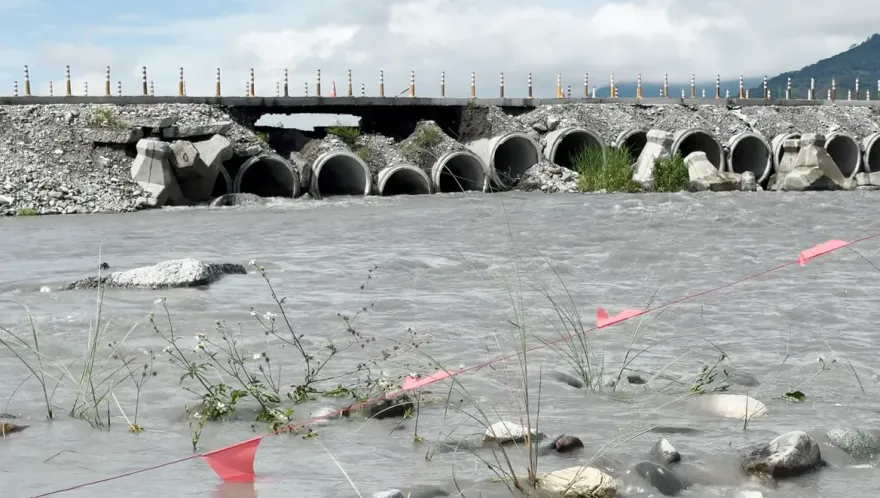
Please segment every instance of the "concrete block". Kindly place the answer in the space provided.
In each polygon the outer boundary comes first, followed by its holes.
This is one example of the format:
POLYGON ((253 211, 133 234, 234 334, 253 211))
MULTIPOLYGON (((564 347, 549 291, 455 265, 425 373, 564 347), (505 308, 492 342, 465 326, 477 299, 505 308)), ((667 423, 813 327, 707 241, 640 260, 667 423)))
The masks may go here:
POLYGON ((136 144, 137 155, 131 167, 131 178, 135 181, 156 200, 156 208, 165 205, 182 205, 186 203, 169 162, 168 157, 171 153, 169 145, 163 142, 147 139, 141 139, 136 144))
POLYGON ((846 178, 825 149, 825 136, 821 134, 803 134, 799 141, 799 151, 793 165, 793 169, 777 180, 776 189, 788 191, 821 190, 853 189, 858 185, 856 180, 846 178))
POLYGON ((162 133, 164 138, 182 138, 223 134, 227 133, 233 126, 234 122, 218 122, 203 125, 189 126, 176 126, 163 129, 162 133))
POLYGON ((186 177, 181 183, 181 190, 188 199, 198 202, 207 200, 211 197, 220 169, 224 162, 232 158, 233 154, 233 147, 231 142, 225 137, 221 135, 215 135, 211 139, 191 144, 197 153, 193 171, 195 175, 186 177))
POLYGON ((175 125, 178 121, 178 117, 162 117, 164 118, 142 119, 135 119, 132 121, 132 125, 144 128, 150 128, 155 131, 175 125))
POLYGON ((204 174, 202 161, 199 160, 199 152, 191 142, 179 140, 171 143, 169 147, 170 151, 169 157, 169 161, 176 175, 179 180, 185 180, 202 177, 204 174))
POLYGON ((143 129, 139 128, 110 129, 100 128, 88 128, 83 131, 83 137, 86 141, 90 141, 94 143, 119 144, 126 144, 135 143, 144 137, 143 129))
POLYGON ((633 180, 642 185, 649 190, 652 186, 654 165, 659 161, 671 157, 671 147, 674 140, 674 134, 660 130, 649 130, 647 133, 647 141, 638 158, 633 167, 633 180))
POLYGON ((695 151, 688 155, 684 160, 688 168, 688 174, 691 185, 691 190, 696 191, 735 191, 741 189, 742 180, 740 174, 719 171, 711 161, 707 157, 706 153, 701 151, 695 151))

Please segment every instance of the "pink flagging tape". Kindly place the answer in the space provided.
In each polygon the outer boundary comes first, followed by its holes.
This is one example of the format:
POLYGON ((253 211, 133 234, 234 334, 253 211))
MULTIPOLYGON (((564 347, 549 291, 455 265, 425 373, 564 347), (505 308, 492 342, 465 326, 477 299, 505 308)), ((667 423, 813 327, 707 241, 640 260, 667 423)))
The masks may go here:
POLYGON ((430 376, 424 377, 419 377, 409 376, 405 377, 402 387, 401 392, 416 389, 434 383, 438 381, 458 374, 460 371, 453 371, 441 370, 430 376))
MULTIPOLYGON (((354 405, 338 409, 303 422, 288 425, 269 434, 250 439, 241 443, 205 453, 194 455, 62 489, 52 491, 31 497, 38 498, 54 495, 103 483, 187 461, 202 456, 222 479, 254 480, 255 476, 253 468, 254 460, 259 443, 263 438, 334 417, 351 410, 355 410, 393 397, 404 392, 423 387, 446 378, 451 378, 463 373, 477 371, 487 366, 518 357, 520 352, 503 356, 466 368, 453 371, 442 370, 427 377, 405 377, 402 389, 396 392, 382 395, 354 405)), ((605 309, 600 307, 597 312, 597 322, 596 327, 545 343, 528 348, 528 353, 537 350, 572 339, 582 333, 589 333, 608 326, 626 321, 634 317, 655 312, 735 286, 781 270, 797 264, 804 266, 807 261, 842 248, 864 241, 880 237, 880 232, 849 241, 831 240, 801 252, 797 260, 784 263, 715 287, 690 294, 660 305, 643 310, 626 309, 611 318, 605 309)))
POLYGON ((610 317, 608 313, 604 308, 599 307, 597 313, 596 328, 602 328, 622 322, 643 314, 647 312, 645 310, 629 309, 625 309, 616 315, 610 317))
POLYGON ((260 443, 265 436, 260 436, 230 446, 202 454, 202 456, 210 466, 223 480, 233 482, 254 482, 256 478, 254 467, 256 453, 260 443))
POLYGON ((808 261, 817 257, 850 245, 850 243, 842 240, 830 240, 826 242, 805 250, 800 253, 798 260, 799 266, 804 266, 808 261))

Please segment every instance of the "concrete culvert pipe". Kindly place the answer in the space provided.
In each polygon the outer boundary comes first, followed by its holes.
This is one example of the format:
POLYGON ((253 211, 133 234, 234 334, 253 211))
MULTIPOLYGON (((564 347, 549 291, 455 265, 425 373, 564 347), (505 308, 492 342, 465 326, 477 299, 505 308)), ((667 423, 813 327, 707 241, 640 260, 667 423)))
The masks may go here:
POLYGON ((235 188, 233 181, 226 168, 222 164, 219 168, 218 173, 212 192, 211 197, 214 198, 233 193, 235 188))
POLYGON ((381 170, 378 175, 377 184, 377 188, 378 194, 382 196, 406 195, 432 194, 431 181, 425 172, 416 166, 409 164, 394 164, 381 170))
POLYGON ((444 193, 468 191, 477 191, 486 192, 489 187, 489 168, 483 160, 473 152, 461 150, 447 152, 435 162, 431 170, 431 178, 435 191, 444 193))
POLYGON ((798 140, 801 138, 801 134, 796 132, 786 132, 775 136, 771 141, 771 147, 774 171, 778 171, 779 166, 781 162, 785 152, 783 145, 786 140, 798 140))
POLYGON ((848 178, 852 178, 861 171, 862 161, 862 151, 860 146, 856 139, 847 133, 841 132, 835 132, 827 135, 826 139, 825 148, 829 155, 834 161, 843 175, 848 178))
POLYGON ((863 140, 864 152, 863 162, 864 168, 862 168, 868 172, 876 172, 880 171, 880 133, 877 133, 870 135, 863 140))
POLYGON ((345 150, 328 151, 317 157, 312 165, 311 183, 309 191, 314 198, 319 199, 330 196, 366 196, 372 192, 373 182, 371 171, 366 163, 357 155, 345 150))
POLYGON ((731 137, 728 143, 728 164, 729 170, 735 173, 743 173, 749 170, 753 173, 758 184, 763 183, 772 173, 773 158, 770 145, 764 137, 759 134, 751 132, 744 132, 731 137))
POLYGON ((518 182, 525 172, 540 161, 541 154, 539 145, 527 135, 520 133, 507 133, 491 138, 477 140, 468 144, 469 148, 486 164, 491 175, 491 180, 498 188, 505 189, 510 188, 518 182))
POLYGON ((282 157, 275 154, 261 154, 250 158, 242 164, 236 177, 233 189, 234 193, 249 193, 265 197, 299 197, 301 189, 299 175, 290 163, 282 157))
POLYGON ((682 158, 686 158, 690 153, 699 151, 705 153, 708 160, 720 171, 724 169, 724 154, 722 146, 711 132, 700 128, 689 128, 691 129, 681 130, 675 133, 671 151, 674 154, 679 153, 682 158))
POLYGON ((545 158, 552 163, 571 169, 575 169, 575 161, 578 155, 584 150, 590 148, 601 149, 605 148, 604 140, 596 133, 588 129, 571 127, 558 130, 551 132, 546 135, 546 145, 543 153, 545 158))
POLYGON ((614 143, 614 147, 620 149, 625 149, 629 150, 630 154, 634 161, 639 157, 647 142, 647 130, 636 128, 623 131, 619 134, 614 143))

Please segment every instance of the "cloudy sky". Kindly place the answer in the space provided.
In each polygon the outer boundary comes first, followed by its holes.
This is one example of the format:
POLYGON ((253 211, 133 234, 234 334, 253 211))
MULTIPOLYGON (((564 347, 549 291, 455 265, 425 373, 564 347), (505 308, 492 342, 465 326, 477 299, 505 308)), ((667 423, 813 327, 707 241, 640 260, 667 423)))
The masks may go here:
POLYGON ((125 93, 139 93, 143 65, 159 94, 176 94, 179 68, 184 67, 188 94, 213 94, 216 68, 221 68, 225 94, 243 95, 250 68, 255 69, 257 94, 273 95, 285 68, 289 70, 291 94, 302 95, 305 81, 314 92, 315 71, 322 68, 325 89, 335 80, 340 93, 345 93, 346 70, 352 69, 357 93, 364 82, 368 94, 377 93, 379 69, 384 70, 387 94, 407 90, 410 70, 415 70, 418 95, 438 94, 440 71, 446 71, 448 96, 468 96, 470 72, 476 70, 478 95, 497 96, 500 71, 505 75, 508 96, 525 93, 526 75, 532 71, 538 96, 553 96, 557 71, 563 73, 565 83, 580 89, 585 71, 590 73, 591 85, 604 86, 613 71, 618 80, 633 80, 639 72, 646 79, 661 80, 665 72, 674 81, 687 81, 692 73, 706 82, 719 73, 727 80, 740 74, 760 76, 797 68, 842 51, 880 29, 880 9, 867 0, 837 0, 832 8, 817 0, 610 0, 541 2, 514 0, 345 0, 305 2, 301 0, 151 0, 144 2, 45 0, 0 0, 0 94, 11 94, 15 79, 22 85, 24 64, 29 64, 33 93, 48 94, 49 80, 55 81, 55 92, 63 91, 64 65, 71 65, 75 94, 88 80, 91 95, 103 90, 104 66, 111 65, 114 92, 121 79, 125 93))

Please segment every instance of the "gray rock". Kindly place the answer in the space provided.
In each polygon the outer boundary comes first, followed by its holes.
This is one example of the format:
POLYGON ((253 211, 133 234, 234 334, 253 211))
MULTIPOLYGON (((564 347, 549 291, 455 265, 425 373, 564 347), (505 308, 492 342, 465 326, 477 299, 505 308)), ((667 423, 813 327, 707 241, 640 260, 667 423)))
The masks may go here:
POLYGON ((695 191, 731 191, 740 190, 741 182, 741 178, 739 174, 719 171, 708 159, 705 152, 697 151, 689 154, 684 160, 687 165, 691 189, 695 191))
POLYGON ((138 154, 131 166, 131 178, 135 181, 157 201, 157 206, 161 207, 166 204, 178 205, 186 203, 169 162, 170 148, 167 143, 149 139, 141 139, 137 144, 138 154))
POLYGON ((203 286, 210 284, 228 274, 247 274, 244 265, 228 263, 205 263, 194 259, 188 258, 162 262, 151 266, 116 272, 100 277, 89 277, 67 285, 65 289, 91 289, 100 286, 118 288, 131 288, 154 289, 203 286))
POLYGON ((372 494, 372 498, 404 498, 403 494, 400 490, 396 489, 392 489, 388 490, 382 491, 372 494))
MULTIPOLYGON (((784 176, 778 171, 774 190, 795 191, 821 190, 854 189, 857 185, 856 180, 849 179, 844 176, 825 149, 825 136, 821 134, 803 134, 799 142, 799 149, 793 164, 787 163, 782 171, 789 170, 784 176)), ((787 140, 784 144, 784 149, 788 155, 790 145, 787 140)))
POLYGON ((777 479, 802 475, 816 470, 824 465, 818 443, 804 431, 792 431, 779 436, 766 445, 750 453, 744 457, 742 463, 745 470, 749 472, 777 479))
POLYGON ((671 148, 674 138, 672 133, 661 130, 652 129, 647 132, 647 142, 642 150, 633 167, 633 180, 649 190, 652 188, 654 167, 658 162, 671 157, 671 148))
POLYGON ((827 436, 837 447, 851 456, 858 458, 874 455, 878 449, 878 442, 874 435, 860 429, 853 427, 840 427, 828 431, 827 436))
POLYGON ((197 137, 207 136, 220 134, 221 135, 228 133, 234 124, 233 122, 221 122, 217 123, 212 123, 190 126, 174 126, 162 129, 162 136, 167 139, 197 137))
POLYGON ((196 165, 200 164, 198 151, 192 143, 184 140, 173 141, 169 146, 168 160, 178 180, 183 180, 200 177, 201 173, 196 165))
POLYGON ((549 162, 542 161, 526 171, 520 179, 515 188, 521 191, 539 191, 547 193, 557 193, 562 192, 571 193, 578 192, 578 182, 580 175, 576 172, 549 162))
POLYGON ((104 128, 96 128, 94 129, 87 129, 83 130, 83 137, 86 141, 90 141, 94 143, 119 144, 127 144, 136 143, 145 136, 141 128, 120 129, 104 128))
POLYGON ((667 439, 662 438, 654 444, 650 452, 651 457, 658 462, 665 464, 670 464, 679 463, 681 460, 681 455, 667 439))
POLYGON ((746 171, 740 174, 741 178, 740 191, 747 192, 753 192, 757 191, 757 182, 754 173, 750 171, 746 171))
POLYGON ((177 124, 179 118, 172 116, 163 117, 148 119, 134 119, 130 121, 134 126, 144 128, 151 128, 154 132, 177 124))
POLYGON ((576 377, 566 373, 560 372, 551 372, 551 378, 560 382, 568 385, 577 389, 581 389, 585 386, 582 380, 576 377))
POLYGON ((227 194, 216 198, 210 203, 210 207, 232 206, 251 205, 262 205, 266 204, 266 199, 255 194, 243 193, 236 194, 227 194))
POLYGON ((14 201, 15 200, 12 196, 8 196, 2 195, 4 196, 0 196, 0 206, 2 206, 11 205, 14 201))
POLYGON ((672 470, 668 467, 652 462, 645 461, 637 464, 634 469, 636 473, 647 481, 653 487, 665 496, 675 496, 688 488, 688 484, 683 480, 672 470))

